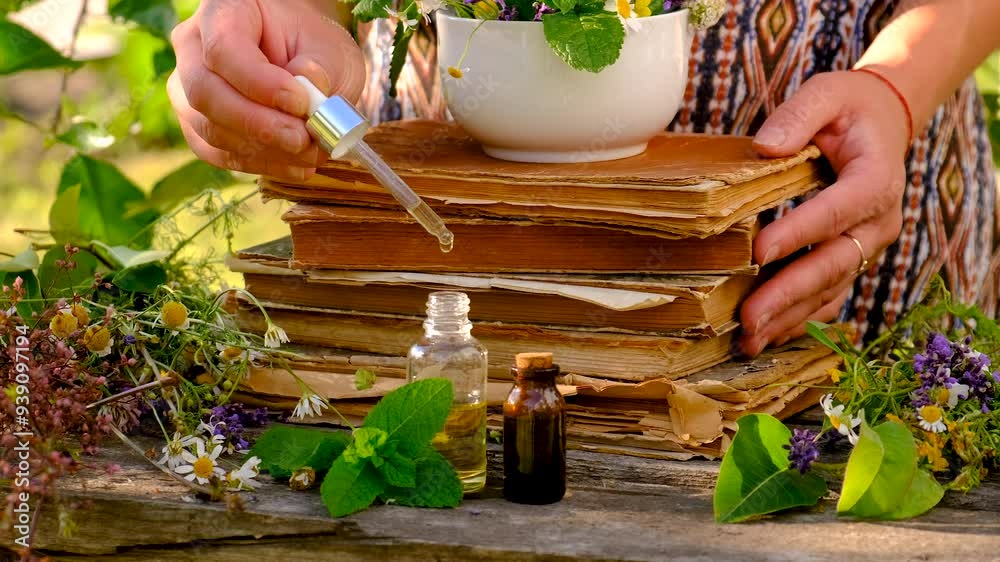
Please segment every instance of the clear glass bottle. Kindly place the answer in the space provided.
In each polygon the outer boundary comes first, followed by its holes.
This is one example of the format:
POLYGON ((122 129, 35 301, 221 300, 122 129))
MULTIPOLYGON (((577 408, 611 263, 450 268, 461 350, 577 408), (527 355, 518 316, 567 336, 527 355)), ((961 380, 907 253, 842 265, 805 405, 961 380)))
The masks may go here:
POLYGON ((430 293, 427 303, 427 317, 424 323, 425 335, 409 349, 407 376, 409 382, 426 378, 443 377, 451 380, 454 388, 454 402, 444 428, 431 442, 454 466, 462 482, 464 493, 476 492, 484 488, 486 477, 487 363, 487 351, 471 334, 472 325, 468 318, 470 300, 465 293, 446 291, 430 293))

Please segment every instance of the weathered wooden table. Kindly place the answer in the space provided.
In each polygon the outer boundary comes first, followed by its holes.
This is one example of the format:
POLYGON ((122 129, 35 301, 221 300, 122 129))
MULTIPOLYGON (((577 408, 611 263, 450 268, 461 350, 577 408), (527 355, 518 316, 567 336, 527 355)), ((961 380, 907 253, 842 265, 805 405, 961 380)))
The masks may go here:
POLYGON ((523 506, 505 502, 499 495, 499 447, 490 448, 490 485, 480 498, 467 499, 457 510, 435 510, 382 506, 337 521, 328 517, 317 492, 294 492, 262 475, 258 492, 244 495, 245 510, 230 513, 224 505, 192 499, 190 492, 114 441, 77 474, 63 481, 64 500, 84 500, 87 504, 72 515, 78 531, 70 538, 59 537, 55 509, 43 511, 36 546, 60 560, 86 559, 235 561, 260 560, 540 561, 585 560, 1000 560, 1000 483, 990 483, 970 495, 948 494, 943 505, 924 517, 905 523, 838 521, 832 500, 820 507, 748 524, 719 526, 713 523, 711 501, 718 463, 658 461, 571 451, 568 465, 571 493, 560 503, 548 506, 523 506), (104 468, 110 463, 120 464, 122 470, 110 476, 104 468))

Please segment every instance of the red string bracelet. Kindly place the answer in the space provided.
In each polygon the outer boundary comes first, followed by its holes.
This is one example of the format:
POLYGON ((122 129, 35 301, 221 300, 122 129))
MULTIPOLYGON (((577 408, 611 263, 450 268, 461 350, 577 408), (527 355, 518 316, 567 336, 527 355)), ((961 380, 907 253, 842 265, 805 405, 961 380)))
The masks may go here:
POLYGON ((894 93, 901 103, 907 116, 908 144, 913 142, 914 138, 914 126, 912 113, 908 102, 900 90, 886 77, 879 72, 870 68, 864 67, 851 69, 852 72, 862 72, 868 74, 877 78, 881 81, 894 93))

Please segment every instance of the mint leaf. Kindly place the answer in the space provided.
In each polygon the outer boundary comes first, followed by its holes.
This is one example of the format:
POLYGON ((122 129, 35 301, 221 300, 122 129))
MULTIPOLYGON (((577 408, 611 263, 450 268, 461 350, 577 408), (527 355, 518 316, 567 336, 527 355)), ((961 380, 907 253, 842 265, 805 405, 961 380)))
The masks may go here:
POLYGON ((617 61, 624 41, 624 28, 617 15, 606 11, 589 14, 558 13, 544 15, 542 19, 545 38, 556 54, 574 69, 596 73, 617 61))
POLYGON ((552 7, 564 13, 571 13, 578 4, 577 0, 548 0, 546 3, 552 7))
POLYGON ((340 517, 363 510, 370 506, 385 489, 385 485, 379 472, 368 462, 350 463, 342 454, 333 463, 325 477, 321 487, 321 497, 332 517, 340 517))
POLYGON ((393 40, 393 46, 389 72, 389 95, 394 98, 397 94, 396 85, 404 65, 408 51, 408 45, 413 33, 413 29, 405 29, 401 22, 398 21, 393 40))
POLYGON ((415 485, 411 487, 391 486, 382 495, 383 499, 404 506, 437 508, 454 507, 460 504, 463 496, 462 485, 452 465, 431 446, 425 446, 415 459, 415 485))
POLYGON ((354 377, 355 387, 358 391, 370 389, 376 383, 376 375, 372 370, 361 368, 356 370, 354 377))
POLYGON ((378 428, 385 432, 388 440, 396 441, 400 454, 413 457, 443 428, 453 401, 452 381, 442 378, 429 378, 407 384, 385 395, 366 417, 363 424, 367 428, 378 428))
POLYGON ((407 488, 413 488, 416 484, 416 465, 415 461, 399 454, 394 452, 390 455, 386 455, 382 457, 383 463, 377 468, 389 486, 407 488))
POLYGON ((350 463, 359 463, 370 459, 377 467, 383 462, 377 452, 386 442, 388 435, 381 429, 374 427, 359 427, 353 431, 353 439, 347 447, 342 456, 350 463))
POLYGON ((30 70, 63 67, 75 68, 81 64, 66 58, 55 50, 45 41, 30 31, 11 21, 0 19, 0 75, 6 75, 25 70, 30 70))
POLYGON ((319 472, 327 469, 331 464, 345 449, 350 441, 348 434, 338 431, 328 431, 279 425, 271 427, 260 436, 248 455, 261 458, 260 469, 279 479, 288 479, 295 470, 308 466, 319 472))
POLYGON ((714 513, 717 522, 732 523, 793 507, 815 505, 827 490, 826 482, 816 474, 808 473, 802 476, 797 469, 790 468, 787 450, 782 447, 791 439, 791 431, 782 423, 771 415, 753 414, 738 419, 738 431, 723 459, 714 494, 714 513))

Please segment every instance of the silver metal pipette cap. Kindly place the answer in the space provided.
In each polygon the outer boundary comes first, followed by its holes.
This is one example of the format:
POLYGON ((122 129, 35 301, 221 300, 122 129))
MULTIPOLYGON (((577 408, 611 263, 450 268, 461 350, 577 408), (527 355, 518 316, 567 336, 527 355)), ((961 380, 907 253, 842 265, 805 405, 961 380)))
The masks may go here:
POLYGON ((363 138, 370 125, 364 117, 353 105, 341 96, 326 97, 309 79, 303 76, 295 76, 296 80, 306 88, 310 99, 309 118, 306 125, 316 136, 323 148, 330 153, 333 158, 342 158, 355 143, 363 138))

